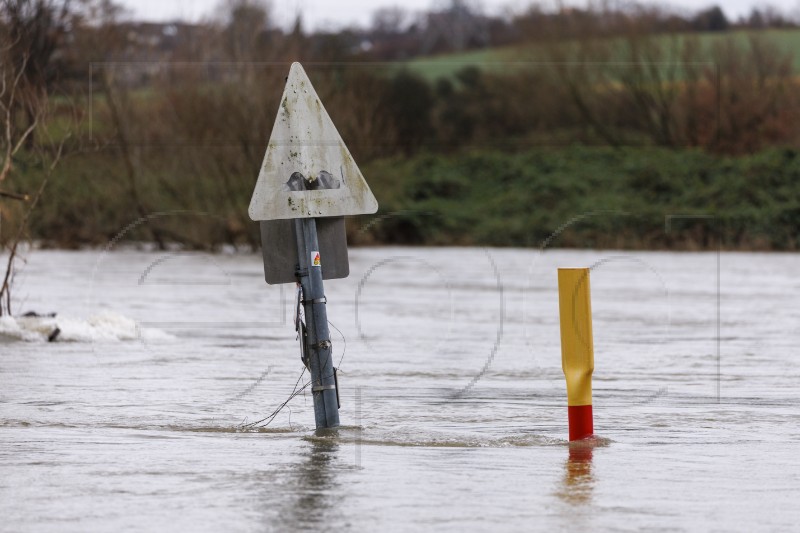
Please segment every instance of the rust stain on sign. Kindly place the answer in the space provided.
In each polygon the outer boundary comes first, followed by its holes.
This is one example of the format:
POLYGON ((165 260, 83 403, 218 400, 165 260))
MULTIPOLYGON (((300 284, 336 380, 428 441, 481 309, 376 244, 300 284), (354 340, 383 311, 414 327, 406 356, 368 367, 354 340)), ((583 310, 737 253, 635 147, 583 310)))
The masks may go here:
POLYGON ((374 213, 378 207, 377 202, 301 65, 293 62, 287 81, 249 208, 249 215, 254 220, 266 220, 338 216, 374 213), (339 184, 338 188, 319 188, 311 190, 292 190, 288 183, 296 172, 312 181, 318 176, 333 176, 339 184))

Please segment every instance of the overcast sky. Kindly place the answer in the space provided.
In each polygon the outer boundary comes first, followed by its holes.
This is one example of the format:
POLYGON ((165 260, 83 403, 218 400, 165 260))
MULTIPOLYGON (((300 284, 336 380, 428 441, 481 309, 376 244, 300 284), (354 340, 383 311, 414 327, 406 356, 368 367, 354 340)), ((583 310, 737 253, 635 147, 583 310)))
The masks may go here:
MULTIPOLYGON (((285 28, 290 27, 298 13, 302 13, 305 30, 324 28, 338 29, 350 25, 367 26, 371 19, 371 13, 378 7, 402 6, 407 11, 422 11, 434 5, 442 5, 450 3, 444 0, 271 0, 272 13, 276 23, 285 28)), ((211 17, 217 10, 222 0, 117 0, 129 9, 130 14, 137 19, 155 21, 165 21, 177 19, 196 21, 211 17)), ((762 7, 772 5, 784 12, 796 15, 800 12, 800 0, 777 0, 770 2, 747 0, 669 0, 665 2, 656 2, 648 0, 646 4, 668 5, 691 12, 716 3, 721 6, 729 17, 734 18, 749 12, 753 4, 762 7)), ((478 4, 489 14, 499 14, 509 9, 517 11, 532 3, 528 0, 478 0, 478 4)), ((579 0, 565 0, 568 5, 585 6, 587 2, 579 0)))

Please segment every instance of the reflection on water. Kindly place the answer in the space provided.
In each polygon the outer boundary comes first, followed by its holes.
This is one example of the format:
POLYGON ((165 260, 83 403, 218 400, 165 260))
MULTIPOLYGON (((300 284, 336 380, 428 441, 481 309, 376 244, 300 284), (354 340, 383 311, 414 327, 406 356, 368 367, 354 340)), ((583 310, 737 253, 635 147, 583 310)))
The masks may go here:
POLYGON ((575 505, 584 505, 590 503, 595 481, 592 470, 593 448, 595 444, 584 441, 569 443, 569 455, 565 465, 565 473, 558 496, 567 503, 575 505))
POLYGON ((294 467, 291 485, 289 491, 293 496, 287 523, 304 525, 310 528, 324 529, 331 516, 341 505, 341 492, 338 488, 339 482, 335 473, 339 447, 337 440, 337 430, 318 431, 316 436, 309 440, 309 446, 306 451, 307 457, 294 467))

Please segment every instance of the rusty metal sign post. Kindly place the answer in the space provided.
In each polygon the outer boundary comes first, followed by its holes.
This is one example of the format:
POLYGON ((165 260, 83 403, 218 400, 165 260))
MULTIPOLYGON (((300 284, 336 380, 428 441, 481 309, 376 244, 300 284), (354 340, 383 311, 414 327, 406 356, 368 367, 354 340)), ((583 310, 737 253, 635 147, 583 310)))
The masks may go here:
POLYGON ((323 280, 348 277, 349 271, 344 216, 377 212, 378 204, 300 64, 292 63, 287 81, 249 208, 250 219, 260 222, 266 282, 270 284, 296 282, 299 288, 295 322, 301 345, 301 359, 310 372, 316 425, 317 429, 338 427, 338 381, 332 358, 332 347, 328 325, 323 280), (300 319, 300 306, 304 309, 305 323, 300 319))

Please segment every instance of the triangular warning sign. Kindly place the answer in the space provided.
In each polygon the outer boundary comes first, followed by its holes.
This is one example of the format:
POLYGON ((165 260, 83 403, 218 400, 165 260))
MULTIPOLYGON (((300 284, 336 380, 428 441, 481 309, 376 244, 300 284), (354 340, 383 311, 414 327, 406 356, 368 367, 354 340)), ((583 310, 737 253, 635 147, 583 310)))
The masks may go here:
POLYGON ((266 152, 249 207, 249 214, 252 220, 267 220, 356 215, 376 212, 379 207, 375 198, 300 64, 292 63, 266 152))

